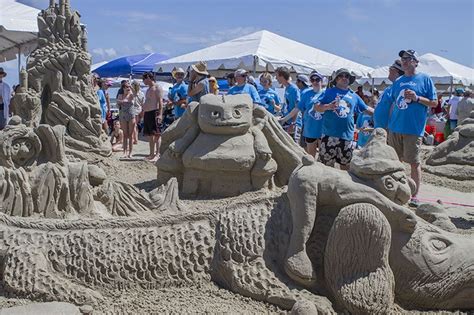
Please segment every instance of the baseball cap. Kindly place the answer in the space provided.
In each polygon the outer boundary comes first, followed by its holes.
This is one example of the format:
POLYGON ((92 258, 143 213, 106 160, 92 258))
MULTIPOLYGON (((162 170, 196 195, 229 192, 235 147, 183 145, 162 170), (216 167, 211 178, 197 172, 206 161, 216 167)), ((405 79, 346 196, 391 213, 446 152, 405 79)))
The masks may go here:
POLYGON ((309 76, 310 79, 314 78, 312 77, 317 77, 321 79, 322 81, 324 78, 324 76, 318 72, 316 71, 312 71, 309 76))
POLYGON ((247 75, 247 71, 243 69, 237 69, 234 73, 235 76, 243 76, 247 75))
POLYGON ((308 76, 304 74, 298 74, 297 76, 297 80, 298 80, 302 82, 307 86, 310 86, 311 84, 310 80, 308 76))
POLYGON ((401 50, 399 53, 399 57, 401 57, 405 54, 406 54, 412 57, 417 61, 419 60, 419 57, 416 51, 412 49, 408 49, 406 50, 401 50))

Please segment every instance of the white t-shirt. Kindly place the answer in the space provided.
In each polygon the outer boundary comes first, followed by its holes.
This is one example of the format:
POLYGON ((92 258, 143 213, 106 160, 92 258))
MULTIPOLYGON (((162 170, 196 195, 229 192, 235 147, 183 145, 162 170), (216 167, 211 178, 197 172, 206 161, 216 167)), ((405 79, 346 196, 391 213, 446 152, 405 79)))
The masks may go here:
POLYGON ((461 99, 463 97, 459 96, 452 96, 448 103, 450 106, 449 116, 451 120, 457 120, 457 116, 456 111, 458 103, 461 99))

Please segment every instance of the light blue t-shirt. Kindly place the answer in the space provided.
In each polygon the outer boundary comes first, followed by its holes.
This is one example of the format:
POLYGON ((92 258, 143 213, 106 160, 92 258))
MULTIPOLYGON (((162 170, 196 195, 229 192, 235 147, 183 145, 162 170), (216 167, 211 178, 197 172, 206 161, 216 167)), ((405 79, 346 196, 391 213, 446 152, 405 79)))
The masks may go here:
POLYGON ((263 89, 259 90, 259 96, 261 101, 259 104, 265 108, 266 110, 272 114, 275 114, 275 108, 274 108, 272 100, 274 101, 276 105, 280 105, 281 101, 277 93, 271 87, 267 90, 263 89))
POLYGON ((427 98, 430 100, 436 100, 437 98, 436 89, 433 82, 429 76, 423 73, 418 73, 410 77, 404 75, 398 78, 394 83, 392 87, 392 92, 389 98, 387 98, 386 102, 395 102, 392 114, 391 114, 388 126, 389 131, 402 134, 407 134, 419 136, 423 136, 429 109, 428 107, 420 103, 415 102, 407 103, 404 97, 405 89, 409 89, 414 91, 419 96, 427 98))
POLYGON ((390 116, 390 111, 393 104, 390 100, 392 90, 392 86, 385 88, 382 94, 378 103, 375 108, 373 117, 374 121, 374 128, 382 128, 387 129, 390 116))
POLYGON ((258 93, 256 89, 253 85, 247 83, 241 86, 236 85, 230 88, 228 92, 229 95, 245 94, 249 94, 251 97, 254 103, 261 103, 261 101, 258 93))
POLYGON ((298 108, 303 114, 303 135, 304 137, 316 139, 317 138, 321 138, 322 130, 322 121, 323 113, 318 112, 314 110, 314 105, 318 99, 325 90, 320 90, 319 92, 315 92, 312 88, 306 92, 302 94, 300 102, 298 104, 298 108))
POLYGON ((106 98, 104 90, 100 89, 98 91, 97 89, 97 94, 99 101, 101 112, 101 116, 103 122, 106 118, 107 109, 106 106, 106 98))
POLYGON ((328 104, 335 100, 338 95, 340 99, 339 107, 334 110, 329 110, 324 112, 323 119, 322 135, 343 139, 348 141, 352 141, 354 136, 354 113, 360 113, 367 110, 367 106, 361 98, 356 93, 351 90, 342 90, 336 87, 327 89, 318 99, 318 102, 322 104, 328 104))
MULTIPOLYGON (((187 98, 187 92, 188 86, 186 83, 182 82, 180 84, 176 83, 171 89, 168 96, 171 101, 177 102, 181 100, 183 100, 187 98)), ((184 113, 186 109, 185 108, 181 108, 181 106, 174 105, 174 114, 176 118, 181 117, 184 113)))
POLYGON ((283 111, 283 115, 287 115, 288 113, 292 111, 292 109, 296 107, 300 100, 300 91, 296 85, 292 83, 290 83, 285 89, 285 106, 283 111))
MULTIPOLYGON (((371 115, 364 113, 363 113, 358 116, 357 120, 356 125, 358 129, 370 128, 374 127, 374 117, 371 115)), ((360 131, 359 130, 357 143, 359 147, 362 147, 366 144, 372 133, 371 131, 360 131)))

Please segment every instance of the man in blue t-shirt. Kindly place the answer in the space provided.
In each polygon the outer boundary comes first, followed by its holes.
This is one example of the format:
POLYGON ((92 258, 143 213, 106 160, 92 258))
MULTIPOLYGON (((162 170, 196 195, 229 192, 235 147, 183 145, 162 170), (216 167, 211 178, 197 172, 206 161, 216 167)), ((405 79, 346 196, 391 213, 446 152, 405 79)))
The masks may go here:
MULTIPOLYGON (((387 129, 390 115, 393 110, 394 103, 386 102, 385 99, 390 98, 392 88, 393 84, 384 90, 377 105, 376 105, 373 117, 374 123, 374 128, 382 128, 387 129)), ((404 74, 401 65, 401 61, 397 59, 390 67, 389 70, 388 78, 391 82, 395 82, 396 79, 404 74)))
MULTIPOLYGON (((296 107, 300 100, 300 92, 298 88, 295 84, 290 82, 290 72, 288 68, 284 67, 278 67, 275 71, 277 80, 285 89, 285 104, 283 108, 282 113, 285 117, 296 107)), ((287 121, 282 119, 283 127, 290 136, 295 139, 296 115, 287 121)))
MULTIPOLYGON (((405 74, 397 79, 392 86, 390 97, 386 98, 384 102, 391 103, 395 103, 388 125, 388 142, 396 151, 400 159, 410 164, 411 168, 411 176, 416 184, 416 188, 410 202, 413 207, 419 204, 417 197, 421 181, 420 151, 429 108, 437 106, 437 99, 436 90, 433 82, 429 76, 423 73, 417 73, 416 70, 419 60, 417 53, 413 50, 403 50, 398 53, 401 58, 402 68, 405 74)), ((382 104, 384 107, 388 104, 382 104)))
POLYGON ((184 81, 185 72, 182 68, 178 68, 171 73, 176 82, 171 89, 168 94, 168 98, 170 103, 174 106, 174 115, 176 120, 183 115, 186 109, 188 85, 184 81))
POLYGON ((324 114, 322 121, 322 136, 321 145, 318 160, 327 166, 333 166, 336 161, 342 170, 348 170, 352 156, 354 145, 353 141, 354 135, 354 114, 365 112, 372 114, 374 110, 367 106, 361 98, 356 93, 349 89, 349 85, 355 81, 355 77, 348 69, 342 68, 335 72, 333 83, 334 87, 328 89, 318 98, 317 102, 314 106, 314 110, 324 114))
POLYGON ((262 102, 261 101, 258 93, 255 87, 247 82, 247 78, 248 74, 246 70, 242 69, 237 69, 234 74, 236 85, 232 86, 229 90, 228 93, 229 95, 244 94, 249 94, 252 99, 254 104, 258 104, 262 102))
POLYGON ((322 113, 315 111, 314 106, 320 96, 324 91, 322 88, 323 76, 316 71, 312 71, 309 76, 309 80, 311 83, 311 88, 305 90, 301 95, 301 99, 297 106, 286 116, 280 121, 284 122, 298 114, 302 113, 303 127, 303 132, 302 133, 306 144, 305 148, 307 153, 311 154, 314 157, 320 144, 320 140, 322 131, 322 113))
POLYGON ((281 102, 279 97, 275 90, 272 87, 272 81, 273 83, 272 77, 270 73, 265 73, 260 76, 260 83, 263 88, 258 91, 261 101, 260 105, 264 107, 267 111, 274 115, 282 110, 280 104, 281 102))

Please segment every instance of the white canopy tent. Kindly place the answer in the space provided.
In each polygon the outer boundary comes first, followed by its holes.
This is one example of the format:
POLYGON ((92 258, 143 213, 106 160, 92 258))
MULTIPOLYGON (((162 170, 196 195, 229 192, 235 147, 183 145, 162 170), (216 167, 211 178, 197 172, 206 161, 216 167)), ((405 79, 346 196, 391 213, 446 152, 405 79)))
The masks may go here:
POLYGON ((0 62, 3 62, 15 59, 18 53, 18 65, 21 65, 21 54, 28 55, 37 45, 37 36, 38 32, 37 17, 40 10, 17 2, 13 0, 0 0, 0 62))
POLYGON ((298 73, 308 73, 315 70, 325 75, 330 75, 336 70, 343 67, 352 70, 359 76, 365 76, 374 69, 355 62, 267 31, 263 30, 248 35, 206 48, 160 62, 155 65, 154 72, 171 72, 174 68, 181 67, 186 69, 191 65, 200 61, 207 62, 208 70, 215 75, 226 70, 234 70, 241 68, 254 73, 268 71, 273 72, 278 66, 286 66, 298 73))
MULTIPOLYGON (((435 84, 439 84, 471 86, 474 85, 474 69, 457 63, 437 55, 430 53, 420 56, 419 64, 417 68, 417 71, 429 74, 433 80, 435 84)), ((385 66, 372 70, 367 77, 357 80, 359 84, 364 84, 366 83, 375 85, 388 84, 392 83, 387 79, 389 66, 385 66)))

